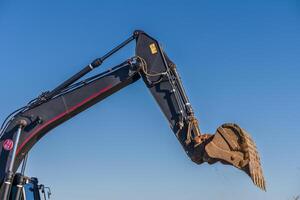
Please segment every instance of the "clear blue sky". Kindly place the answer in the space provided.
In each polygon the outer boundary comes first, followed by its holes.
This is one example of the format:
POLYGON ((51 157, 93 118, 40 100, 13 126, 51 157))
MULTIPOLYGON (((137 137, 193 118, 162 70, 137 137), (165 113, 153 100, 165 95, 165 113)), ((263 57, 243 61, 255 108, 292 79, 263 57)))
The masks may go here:
MULTIPOLYGON (((49 90, 79 70, 95 58, 101 55, 130 35, 134 29, 142 29, 158 39, 171 58, 177 64, 189 97, 200 121, 202 132, 214 132, 219 125, 225 122, 236 122, 249 131, 255 140, 260 151, 268 188, 266 193, 257 189, 246 175, 231 167, 218 164, 213 166, 205 164, 198 166, 189 161, 170 129, 162 114, 144 84, 140 81, 112 96, 52 131, 32 149, 27 170, 28 175, 39 177, 42 182, 51 186, 54 200, 108 199, 113 200, 146 200, 161 199, 184 200, 230 200, 234 199, 253 200, 287 200, 300 193, 300 23, 300 2, 296 0, 208 1, 64 1, 53 0, 47 2, 37 1, 16 1, 0 0, 0 86, 1 90, 0 107, 0 119, 3 120, 8 114, 45 90, 49 90)), ((134 54, 133 44, 118 54, 96 71, 100 72, 110 65, 119 63, 134 54)))

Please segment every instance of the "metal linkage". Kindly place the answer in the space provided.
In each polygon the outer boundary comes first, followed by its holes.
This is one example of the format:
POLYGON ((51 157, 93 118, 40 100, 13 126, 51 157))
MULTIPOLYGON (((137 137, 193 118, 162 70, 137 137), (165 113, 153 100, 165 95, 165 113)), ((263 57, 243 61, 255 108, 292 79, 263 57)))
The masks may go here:
POLYGON ((132 36, 127 39, 123 42, 101 57, 96 59, 77 73, 58 86, 50 92, 48 92, 44 93, 40 99, 45 101, 49 99, 50 99, 58 94, 67 87, 69 86, 94 69, 100 66, 103 62, 105 60, 118 51, 125 46, 138 37, 138 35, 143 31, 135 31, 132 36))
POLYGON ((26 183, 25 171, 28 157, 28 155, 27 153, 23 160, 21 171, 21 173, 20 174, 16 174, 17 177, 15 177, 16 185, 16 190, 14 200, 20 200, 23 189, 23 188, 26 183))
POLYGON ((192 114, 193 115, 194 113, 188 98, 182 84, 181 79, 177 71, 175 66, 171 68, 171 70, 173 73, 175 77, 175 81, 179 91, 183 100, 188 114, 192 114))
POLYGON ((28 123, 24 120, 20 120, 18 129, 16 135, 12 152, 11 160, 10 161, 8 170, 6 174, 5 180, 3 184, 4 184, 4 190, 3 195, 1 199, 3 200, 7 200, 9 199, 10 191, 14 176, 13 170, 16 154, 17 149, 19 141, 22 131, 27 124, 28 123))

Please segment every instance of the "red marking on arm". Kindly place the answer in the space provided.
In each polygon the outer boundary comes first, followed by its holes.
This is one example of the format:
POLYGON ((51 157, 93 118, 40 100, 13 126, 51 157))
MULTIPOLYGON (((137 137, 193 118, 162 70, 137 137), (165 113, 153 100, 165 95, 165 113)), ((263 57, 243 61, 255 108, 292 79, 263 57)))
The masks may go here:
POLYGON ((46 127, 52 123, 56 121, 73 111, 82 106, 90 101, 94 99, 103 93, 107 91, 111 88, 112 88, 112 85, 109 85, 98 92, 83 100, 83 101, 72 107, 66 111, 49 120, 45 123, 37 128, 29 137, 24 140, 22 144, 20 144, 17 150, 17 155, 19 154, 22 149, 26 144, 27 143, 39 132, 46 127))

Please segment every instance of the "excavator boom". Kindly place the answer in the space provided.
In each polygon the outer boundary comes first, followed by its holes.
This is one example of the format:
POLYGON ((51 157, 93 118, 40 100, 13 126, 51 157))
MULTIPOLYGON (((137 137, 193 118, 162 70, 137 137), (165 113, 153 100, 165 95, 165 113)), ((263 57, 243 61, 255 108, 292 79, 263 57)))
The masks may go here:
POLYGON ((218 161, 222 163, 231 165, 246 172, 257 186, 265 190, 265 183, 257 150, 254 143, 247 132, 235 124, 225 124, 219 127, 214 135, 201 133, 193 110, 185 91, 178 73, 176 65, 171 61, 155 39, 142 31, 135 31, 133 35, 118 46, 106 54, 102 57, 95 60, 79 72, 50 92, 45 92, 37 98, 30 102, 24 107, 11 115, 1 128, 0 143, 0 198, 6 200, 9 195, 14 176, 19 166, 30 150, 44 135, 57 126, 114 93, 120 90, 142 78, 147 87, 160 107, 163 113, 169 122, 171 128, 177 138, 192 161, 198 164, 207 163, 212 164, 218 161), (102 64, 103 61, 119 50, 133 40, 136 40, 136 51, 135 56, 112 68, 102 73, 86 79, 82 81, 77 81, 83 76, 102 64))

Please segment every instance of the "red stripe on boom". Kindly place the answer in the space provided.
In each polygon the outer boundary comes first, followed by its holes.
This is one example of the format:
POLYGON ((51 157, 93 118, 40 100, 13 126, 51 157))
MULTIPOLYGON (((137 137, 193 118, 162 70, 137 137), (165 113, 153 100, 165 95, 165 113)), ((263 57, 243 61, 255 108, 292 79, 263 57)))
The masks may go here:
POLYGON ((75 110, 81 106, 94 99, 103 93, 109 90, 109 89, 113 86, 109 85, 98 92, 83 100, 83 101, 76 105, 72 107, 66 111, 53 118, 49 120, 44 124, 37 128, 29 137, 24 140, 22 144, 20 144, 17 150, 17 155, 19 154, 21 150, 28 142, 30 140, 39 132, 46 127, 52 123, 58 120, 71 112, 75 110))

